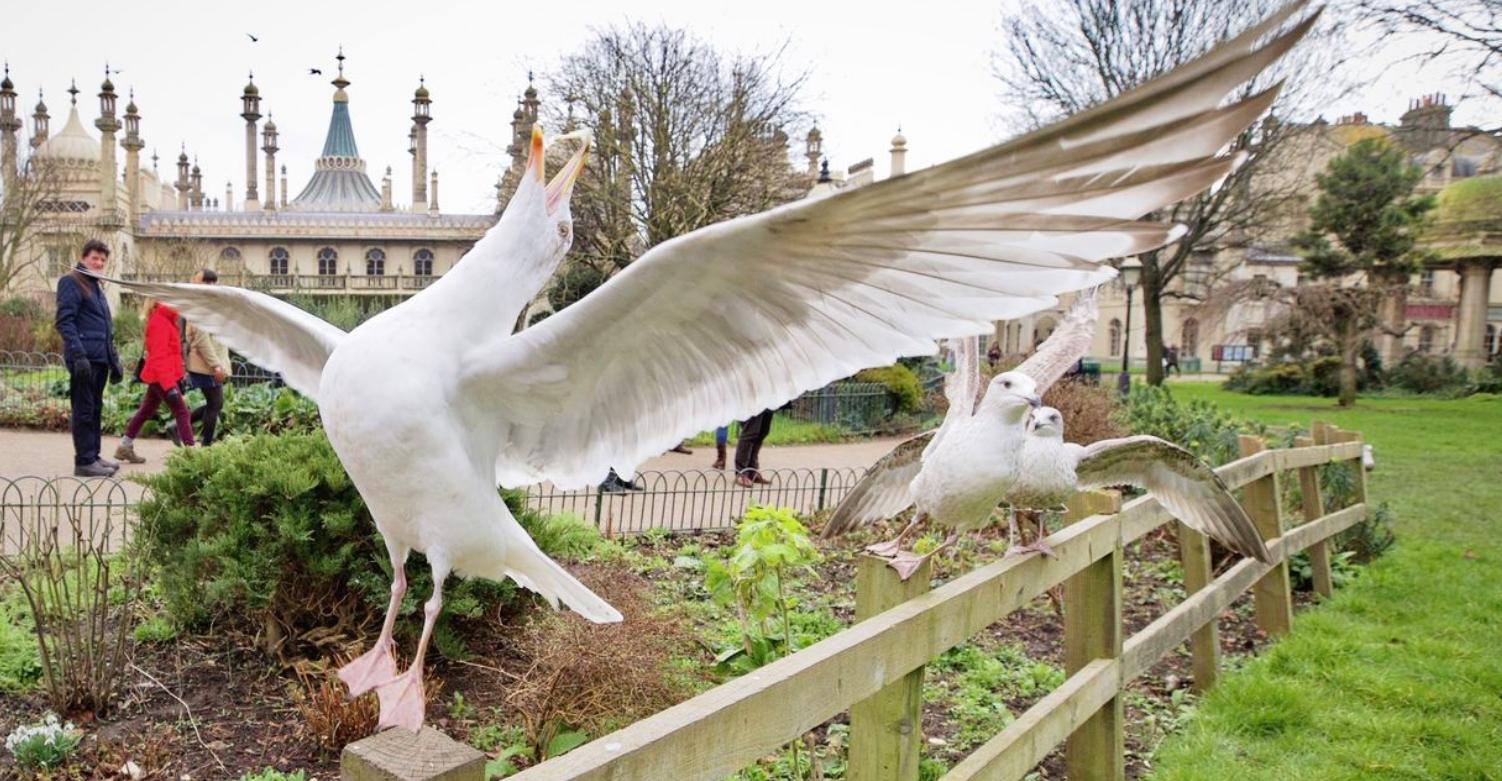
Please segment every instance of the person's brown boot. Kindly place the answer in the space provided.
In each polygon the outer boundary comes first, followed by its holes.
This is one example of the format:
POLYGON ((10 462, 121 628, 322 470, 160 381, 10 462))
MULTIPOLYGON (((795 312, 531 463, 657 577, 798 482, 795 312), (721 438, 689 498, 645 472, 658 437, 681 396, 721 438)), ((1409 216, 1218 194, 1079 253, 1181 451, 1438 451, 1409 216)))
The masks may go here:
POLYGON ((117 448, 114 454, 114 458, 120 461, 135 464, 141 464, 146 462, 146 458, 137 455, 133 448, 133 444, 129 445, 122 443, 117 448))
POLYGON ((711 468, 718 470, 724 470, 726 466, 727 452, 727 447, 726 443, 717 443, 716 448, 716 458, 711 468))

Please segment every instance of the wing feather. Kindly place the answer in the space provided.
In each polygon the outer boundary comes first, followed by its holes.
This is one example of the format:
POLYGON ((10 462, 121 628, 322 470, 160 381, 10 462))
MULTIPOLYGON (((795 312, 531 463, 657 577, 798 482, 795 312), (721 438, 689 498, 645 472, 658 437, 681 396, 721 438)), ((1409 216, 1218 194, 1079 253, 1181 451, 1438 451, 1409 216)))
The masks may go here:
POLYGON ((287 385, 316 401, 323 368, 329 356, 346 335, 341 329, 293 305, 262 293, 232 286, 172 283, 150 283, 119 280, 100 276, 104 280, 167 303, 196 327, 207 331, 261 367, 280 373, 287 385))
POLYGON ((1018 366, 1015 370, 1031 377, 1037 383, 1037 391, 1040 395, 1059 380, 1071 367, 1088 354, 1096 328, 1098 317, 1097 290, 1092 288, 1082 292, 1076 299, 1062 322, 1027 360, 1018 366))
POLYGON ((843 534, 861 525, 893 517, 914 504, 909 485, 922 469, 922 456, 936 432, 929 431, 902 442, 875 463, 837 507, 821 534, 826 538, 843 534))
POLYGON ((1080 491, 1116 485, 1133 485, 1147 490, 1176 517, 1191 527, 1215 539, 1237 553, 1270 563, 1271 556, 1250 518, 1215 472, 1187 450, 1157 437, 1136 436, 1096 442, 1085 447, 1076 471, 1080 491))

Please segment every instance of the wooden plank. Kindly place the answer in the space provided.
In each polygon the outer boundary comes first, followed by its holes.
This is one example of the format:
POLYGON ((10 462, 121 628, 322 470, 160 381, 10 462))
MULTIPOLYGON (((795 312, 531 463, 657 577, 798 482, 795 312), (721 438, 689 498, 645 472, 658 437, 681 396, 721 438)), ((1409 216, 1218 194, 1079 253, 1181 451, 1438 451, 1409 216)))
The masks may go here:
POLYGON ((562 778, 619 781, 684 781, 721 779, 871 695, 1035 598, 1043 591, 1114 551, 1121 530, 1115 516, 1102 514, 1069 526, 1048 537, 1057 558, 1032 555, 1004 559, 983 567, 794 654, 515 776, 516 781, 540 781, 562 778))
POLYGON ((1359 448, 1346 443, 1330 443, 1311 446, 1268 451, 1274 455, 1275 468, 1280 471, 1346 460, 1360 455, 1359 448))
MULTIPOLYGON (((1093 563, 1064 582, 1065 671, 1073 676, 1095 660, 1120 657, 1122 649, 1121 597, 1122 593, 1122 547, 1118 539, 1109 555, 1093 563)), ((1125 777, 1123 700, 1118 693, 1105 703, 1067 738, 1065 746, 1066 777, 1076 781, 1118 781, 1125 777)))
POLYGON ((478 750, 458 742, 429 726, 416 733, 399 728, 387 730, 345 746, 341 755, 340 768, 342 781, 484 781, 486 756, 478 750))
MULTIPOLYGON (((1187 595, 1191 596, 1210 585, 1213 580, 1213 567, 1208 537, 1180 522, 1176 530, 1179 542, 1181 563, 1184 571, 1184 585, 1187 595)), ((1195 692, 1203 693, 1213 687, 1217 679, 1220 653, 1216 615, 1211 615, 1207 621, 1190 636, 1190 647, 1193 679, 1192 688, 1195 692)))
MULTIPOLYGON (((1255 618, 1257 625, 1271 637, 1285 636, 1291 629, 1292 609, 1290 578, 1286 561, 1280 561, 1253 586, 1255 618)), ((1282 519, 1278 472, 1273 471, 1243 487, 1243 504, 1265 542, 1282 536, 1282 519)), ((1244 435, 1239 438, 1239 447, 1244 457, 1264 451, 1264 443, 1257 437, 1244 435)))
MULTIPOLYGON (((921 755, 921 695, 925 667, 919 667, 871 696, 851 706, 848 777, 853 781, 918 781, 921 755)), ((885 559, 863 554, 858 561, 856 589, 856 621, 866 620, 929 591, 932 574, 931 563, 927 561, 906 581, 901 580, 885 559)))
POLYGON ((1242 450, 1242 458, 1219 467, 1214 470, 1228 486, 1234 489, 1245 485, 1272 472, 1274 467, 1271 455, 1263 455, 1261 450, 1250 452, 1242 450))
POLYGON ((1270 567, 1253 559, 1243 559, 1224 573, 1207 587, 1198 591, 1135 634, 1124 643, 1122 658, 1122 681, 1124 685, 1147 670, 1163 656, 1189 639, 1195 630, 1216 619, 1220 613, 1257 580, 1270 567))
POLYGON ((1091 662, 1022 714, 999 734, 979 747, 942 777, 939 781, 1012 781, 1023 778, 1056 746, 1115 696, 1120 688, 1120 663, 1113 659, 1099 659, 1091 662))
MULTIPOLYGON (((1316 520, 1323 515, 1323 503, 1319 479, 1319 466, 1305 466, 1298 469, 1301 495, 1303 517, 1305 522, 1316 520)), ((1322 540, 1308 547, 1314 591, 1324 598, 1333 596, 1333 585, 1328 545, 1322 540)), ((1317 444, 1326 444, 1317 441, 1315 437, 1297 437, 1295 443, 1295 447, 1311 447, 1317 444)))
POLYGON ((1366 517, 1367 505, 1357 504, 1331 513, 1314 522, 1304 524, 1285 533, 1282 539, 1269 546, 1275 557, 1282 557, 1282 551, 1295 552, 1306 548, 1315 542, 1328 539, 1332 536, 1351 527, 1366 517))

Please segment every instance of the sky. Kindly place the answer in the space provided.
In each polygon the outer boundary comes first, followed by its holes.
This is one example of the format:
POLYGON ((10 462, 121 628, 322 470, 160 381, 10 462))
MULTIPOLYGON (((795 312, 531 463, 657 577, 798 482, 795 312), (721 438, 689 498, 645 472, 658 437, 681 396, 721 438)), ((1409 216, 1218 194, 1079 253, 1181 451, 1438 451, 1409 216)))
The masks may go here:
MULTIPOLYGON (((727 4, 683 0, 508 3, 431 0, 421 3, 374 0, 358 3, 270 0, 238 4, 144 0, 130 4, 91 2, 27 4, 10 8, 0 29, 0 58, 7 60, 28 116, 42 86, 56 133, 67 117, 69 79, 78 79, 81 117, 91 132, 98 113, 97 93, 108 61, 118 92, 134 88, 147 150, 161 153, 161 171, 168 180, 181 144, 200 162, 208 195, 222 198, 226 182, 233 182, 237 204, 244 195, 244 129, 239 98, 250 71, 281 136, 278 163, 287 165, 292 196, 306 184, 328 128, 336 53, 342 44, 356 139, 376 186, 387 165, 392 166, 396 202, 410 202, 410 156, 406 151, 412 93, 423 75, 433 99, 428 156, 440 177, 440 203, 444 212, 489 213, 494 207, 494 183, 505 166, 510 117, 531 69, 542 75, 589 38, 591 30, 631 21, 682 26, 726 53, 771 52, 787 44, 782 59, 789 72, 808 71, 802 107, 816 116, 833 169, 874 156, 878 178, 887 172, 889 140, 899 127, 908 140, 910 170, 938 163, 1002 140, 1010 133, 1005 103, 990 65, 1003 15, 1022 0, 943 0, 925 3, 851 3, 772 0, 727 4)), ((1439 73, 1420 73, 1379 49, 1357 71, 1381 76, 1329 108, 1329 119, 1361 109, 1376 121, 1395 121, 1411 96, 1459 88, 1439 73)), ((1477 121, 1463 105, 1455 120, 1477 121)), ((802 128, 796 129, 794 154, 801 154, 802 128)))

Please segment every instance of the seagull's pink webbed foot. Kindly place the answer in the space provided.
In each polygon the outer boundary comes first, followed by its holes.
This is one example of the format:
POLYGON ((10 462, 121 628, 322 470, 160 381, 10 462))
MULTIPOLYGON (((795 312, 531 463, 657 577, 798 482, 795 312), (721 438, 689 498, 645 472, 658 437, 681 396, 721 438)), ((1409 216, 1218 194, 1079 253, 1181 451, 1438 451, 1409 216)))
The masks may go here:
POLYGON ((348 663, 338 671, 338 676, 349 689, 347 697, 352 700, 373 689, 392 681, 396 676, 396 664, 392 652, 392 643, 388 638, 383 641, 379 640, 369 651, 348 663))
POLYGON ((930 555, 920 555, 910 552, 900 552, 888 563, 897 573, 901 580, 906 581, 929 559, 930 555))
POLYGON ((380 702, 379 729, 399 727, 415 733, 421 730, 425 713, 425 693, 421 669, 415 666, 405 673, 377 687, 376 692, 380 702))
POLYGON ((885 558, 890 558, 896 556, 900 553, 900 538, 867 546, 864 551, 873 555, 885 558))

